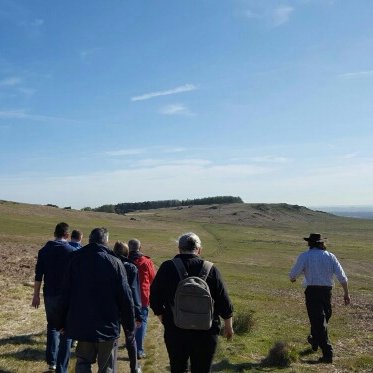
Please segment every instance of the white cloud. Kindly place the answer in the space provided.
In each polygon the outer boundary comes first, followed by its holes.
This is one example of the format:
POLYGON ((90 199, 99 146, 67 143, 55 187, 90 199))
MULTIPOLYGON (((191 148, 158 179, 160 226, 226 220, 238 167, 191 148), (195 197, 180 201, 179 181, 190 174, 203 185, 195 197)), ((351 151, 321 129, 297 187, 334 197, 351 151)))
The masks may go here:
POLYGON ((290 6, 282 6, 280 7, 275 9, 272 13, 272 17, 273 27, 277 27, 286 23, 290 20, 290 15, 294 12, 294 8, 290 6))
POLYGON ((197 86, 196 86, 192 84, 184 84, 186 85, 179 86, 175 88, 163 91, 158 91, 152 92, 137 96, 131 97, 131 101, 139 101, 146 100, 157 97, 162 96, 172 95, 185 92, 193 91, 197 89, 197 86))
POLYGON ((275 156, 261 156, 257 157, 253 157, 252 160, 252 161, 260 163, 286 163, 290 161, 289 159, 285 157, 275 156))
POLYGON ((45 115, 31 114, 28 113, 23 110, 9 110, 5 111, 0 111, 0 119, 3 118, 11 119, 24 120, 24 119, 37 121, 41 122, 52 121, 62 121, 74 123, 79 123, 81 122, 71 119, 65 118, 45 115))
POLYGON ((348 79, 361 78, 373 78, 373 70, 365 70, 367 71, 362 71, 352 72, 348 73, 340 74, 339 77, 348 79))
POLYGON ((21 84, 22 83, 22 79, 18 77, 9 77, 0 81, 0 87, 13 87, 21 84))
POLYGON ((181 147, 150 147, 148 148, 137 148, 121 149, 110 151, 105 152, 106 155, 115 157, 120 156, 131 156, 131 155, 135 156, 147 154, 152 153, 160 154, 161 153, 167 154, 184 152, 186 149, 181 147))
POLYGON ((186 107, 182 104, 172 104, 170 105, 164 106, 164 107, 160 109, 160 113, 166 115, 192 115, 192 114, 187 107, 186 107))

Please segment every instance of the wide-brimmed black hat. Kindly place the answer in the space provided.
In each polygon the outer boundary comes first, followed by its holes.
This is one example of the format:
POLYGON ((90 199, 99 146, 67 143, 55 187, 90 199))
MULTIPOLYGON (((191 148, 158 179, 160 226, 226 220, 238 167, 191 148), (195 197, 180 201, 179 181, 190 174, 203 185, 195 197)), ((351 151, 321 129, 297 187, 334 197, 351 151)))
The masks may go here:
POLYGON ((310 237, 304 237, 304 240, 309 242, 320 243, 324 242, 328 239, 326 237, 322 237, 321 234, 317 233, 312 233, 308 236, 310 237))

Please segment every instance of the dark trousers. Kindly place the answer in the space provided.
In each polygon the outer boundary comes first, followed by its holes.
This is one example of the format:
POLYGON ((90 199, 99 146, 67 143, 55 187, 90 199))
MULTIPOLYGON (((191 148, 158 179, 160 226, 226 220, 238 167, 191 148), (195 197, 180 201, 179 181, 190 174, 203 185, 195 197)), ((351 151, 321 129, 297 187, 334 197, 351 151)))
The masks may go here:
POLYGON ((213 359, 217 344, 217 340, 218 336, 208 331, 201 331, 185 330, 169 327, 171 328, 165 328, 164 338, 169 357, 170 363, 171 373, 181 373, 188 372, 188 360, 190 360, 191 373, 210 373, 213 359))
POLYGON ((332 315, 331 300, 332 288, 325 286, 308 286, 305 291, 306 305, 311 327, 311 332, 314 343, 320 347, 325 357, 332 357, 333 353, 333 349, 328 337, 328 331, 327 329, 329 320, 332 315))
POLYGON ((124 330, 125 336, 125 340, 126 348, 128 353, 128 357, 130 362, 130 367, 131 373, 136 372, 138 367, 137 353, 137 349, 135 337, 135 332, 133 331, 124 330))
POLYGON ((79 341, 75 353, 77 358, 76 362, 75 373, 92 373, 91 365, 95 363, 97 358, 98 369, 98 373, 117 373, 116 363, 117 365, 117 359, 118 339, 109 341, 101 342, 85 342, 79 341))

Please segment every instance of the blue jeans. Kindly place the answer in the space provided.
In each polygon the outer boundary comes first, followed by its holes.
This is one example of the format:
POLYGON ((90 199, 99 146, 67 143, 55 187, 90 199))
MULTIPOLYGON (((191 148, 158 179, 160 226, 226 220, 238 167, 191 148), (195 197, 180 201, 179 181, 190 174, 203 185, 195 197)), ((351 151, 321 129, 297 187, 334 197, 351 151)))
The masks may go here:
POLYGON ((144 353, 144 341, 146 333, 147 327, 147 322, 148 314, 149 310, 148 307, 142 307, 141 310, 143 318, 143 320, 140 327, 136 329, 135 340, 136 338, 137 350, 137 354, 144 353))
POLYGON ((60 333, 57 329, 55 325, 55 317, 57 310, 59 304, 60 296, 44 296, 45 309, 46 313, 47 323, 47 334, 46 357, 47 364, 56 366, 56 373, 67 373, 70 355, 71 343, 71 339, 66 338, 66 336, 60 333))

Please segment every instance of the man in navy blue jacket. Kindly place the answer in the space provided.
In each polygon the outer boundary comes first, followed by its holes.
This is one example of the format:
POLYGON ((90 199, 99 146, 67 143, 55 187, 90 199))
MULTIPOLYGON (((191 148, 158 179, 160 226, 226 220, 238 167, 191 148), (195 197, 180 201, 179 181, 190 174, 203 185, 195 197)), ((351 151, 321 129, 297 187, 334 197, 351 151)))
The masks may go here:
POLYGON ((71 340, 60 334, 56 324, 57 309, 61 298, 63 278, 73 251, 76 249, 69 245, 67 241, 69 234, 69 228, 68 224, 62 222, 56 225, 54 234, 55 240, 47 242, 45 246, 39 250, 35 271, 35 275, 34 294, 32 302, 33 307, 38 308, 40 304, 40 291, 43 278, 44 280, 43 292, 47 323, 47 334, 46 359, 50 371, 57 370, 58 373, 66 373, 67 371, 70 354, 71 340))
POLYGON ((104 228, 94 228, 89 237, 89 244, 75 252, 69 266, 65 280, 64 291, 60 309, 59 325, 68 337, 78 341, 75 353, 77 358, 76 367, 76 373, 91 372, 91 365, 97 361, 100 373, 116 373, 116 357, 121 324, 128 332, 133 332, 135 327, 135 316, 131 291, 127 281, 126 273, 123 264, 108 248, 108 231, 104 228))

